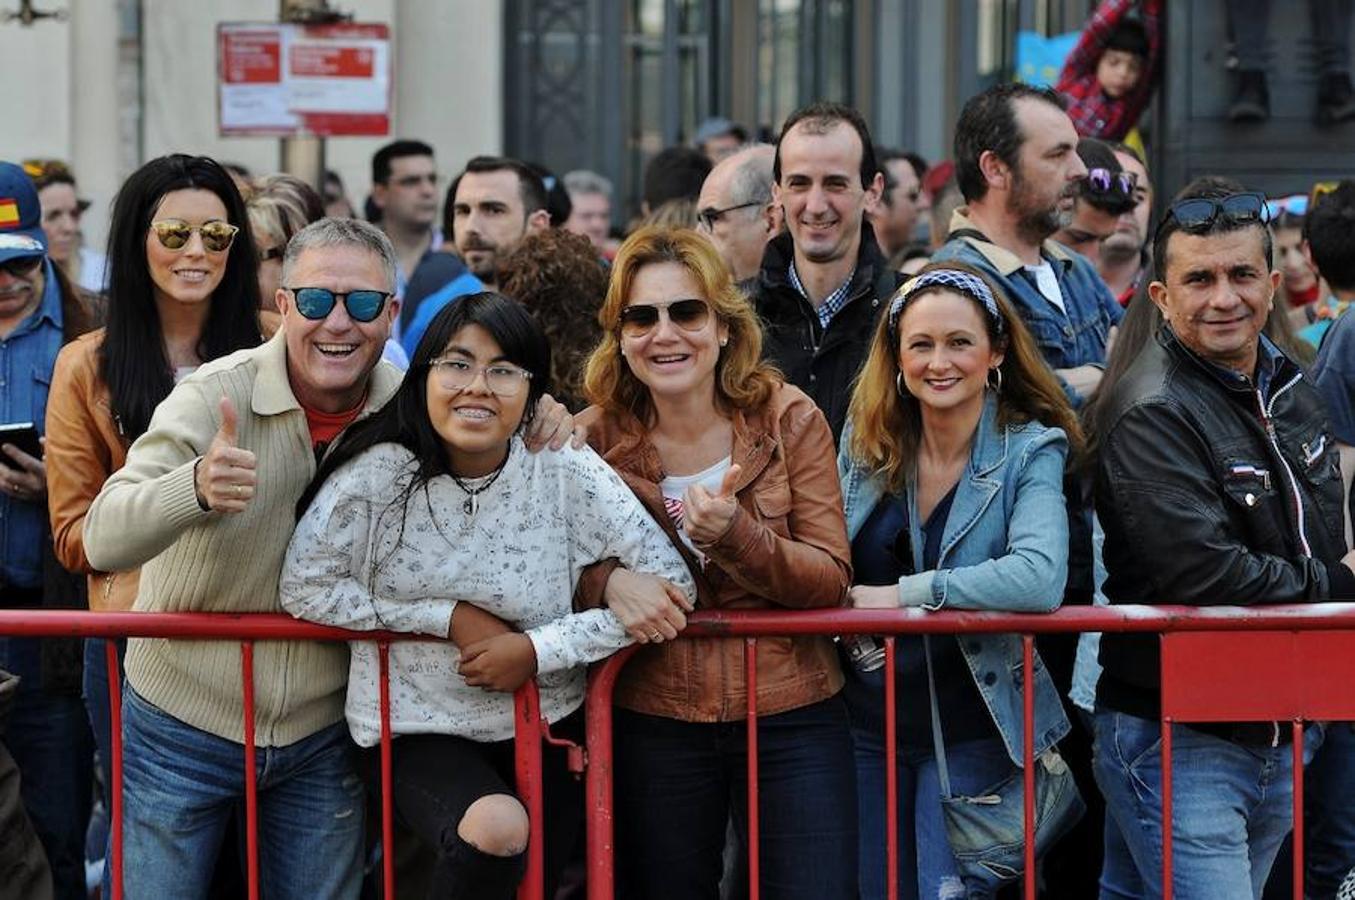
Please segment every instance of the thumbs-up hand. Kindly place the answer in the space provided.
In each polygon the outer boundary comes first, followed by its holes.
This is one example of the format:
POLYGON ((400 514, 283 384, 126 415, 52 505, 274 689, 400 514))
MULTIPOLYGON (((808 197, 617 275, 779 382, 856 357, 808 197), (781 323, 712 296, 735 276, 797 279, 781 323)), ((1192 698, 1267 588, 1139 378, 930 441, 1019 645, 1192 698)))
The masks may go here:
POLYGON ((685 493, 683 501, 684 528, 695 544, 714 544, 729 529, 738 507, 734 491, 742 468, 735 463, 727 470, 717 493, 713 494, 700 484, 692 484, 685 493))
POLYGON ((244 510, 254 495, 256 483, 256 457, 254 453, 237 447, 238 416, 231 401, 223 396, 220 401, 221 423, 205 455, 201 457, 195 467, 195 488, 199 505, 206 510, 236 514, 244 510))

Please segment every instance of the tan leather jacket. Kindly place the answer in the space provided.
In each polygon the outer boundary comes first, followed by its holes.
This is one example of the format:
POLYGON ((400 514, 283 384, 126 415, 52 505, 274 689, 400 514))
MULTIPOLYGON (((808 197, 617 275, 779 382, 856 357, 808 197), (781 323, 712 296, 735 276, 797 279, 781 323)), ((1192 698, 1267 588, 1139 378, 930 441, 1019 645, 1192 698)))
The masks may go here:
MULTIPOLYGON (((851 580, 850 559, 832 436, 824 416, 807 395, 786 384, 759 410, 734 413, 732 462, 742 467, 735 493, 740 505, 728 530, 716 543, 700 548, 707 558, 704 568, 679 538, 665 509, 659 484, 664 475, 658 453, 638 419, 590 406, 578 419, 588 427, 588 442, 617 471, 680 550, 697 576, 698 608, 757 609, 843 607, 851 580)), ((733 721, 747 715, 742 639, 685 638, 642 648, 624 668, 615 693, 615 704, 634 711, 692 722, 733 721)), ((758 640, 757 697, 759 715, 783 712, 823 700, 840 690, 843 679, 834 647, 828 637, 773 637, 758 640)), ((598 568, 588 574, 578 596, 598 598, 609 569, 598 568)))
MULTIPOLYGON (((63 347, 55 364, 48 401, 45 430, 49 513, 56 557, 67 570, 88 573, 89 605, 92 610, 129 610, 137 596, 139 581, 137 570, 107 573, 92 569, 85 555, 83 536, 84 520, 90 506, 109 476, 123 467, 130 442, 123 437, 112 413, 108 389, 99 372, 99 351, 104 335, 104 328, 82 336, 63 347)), ((281 318, 275 313, 261 312, 261 326, 266 340, 281 327, 281 318)))

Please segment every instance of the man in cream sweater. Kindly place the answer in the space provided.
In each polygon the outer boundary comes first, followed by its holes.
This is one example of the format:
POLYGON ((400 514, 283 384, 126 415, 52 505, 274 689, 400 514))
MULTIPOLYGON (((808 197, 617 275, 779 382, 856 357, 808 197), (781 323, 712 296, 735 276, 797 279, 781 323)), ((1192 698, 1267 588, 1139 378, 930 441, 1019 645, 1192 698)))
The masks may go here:
MULTIPOLYGON (((349 219, 323 219, 298 232, 287 247, 277 300, 284 327, 264 345, 207 363, 179 384, 157 409, 147 432, 131 447, 125 467, 110 478, 88 512, 85 546, 92 565, 107 572, 143 566, 136 610, 162 612, 279 612, 277 581, 294 522, 294 508, 325 450, 350 422, 384 404, 402 376, 380 357, 397 309, 395 253, 388 239, 372 225, 349 219)), ((238 643, 135 638, 129 644, 123 711, 124 763, 124 896, 195 899, 205 895, 223 830, 244 793, 243 716, 240 650, 238 643)), ((342 644, 269 641, 254 645, 255 736, 259 805, 259 868, 263 895, 272 898, 356 898, 359 893, 365 798, 342 715, 349 653, 342 644)), ((562 444, 573 423, 552 401, 541 431, 562 444)))

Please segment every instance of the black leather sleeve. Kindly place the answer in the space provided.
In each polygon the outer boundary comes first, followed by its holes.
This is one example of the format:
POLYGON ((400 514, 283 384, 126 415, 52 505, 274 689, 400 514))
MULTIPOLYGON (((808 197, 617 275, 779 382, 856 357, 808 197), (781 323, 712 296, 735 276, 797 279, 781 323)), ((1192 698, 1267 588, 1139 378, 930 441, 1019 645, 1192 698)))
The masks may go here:
POLYGON ((1254 551, 1252 547, 1283 547, 1282 533, 1287 528, 1280 495, 1232 497, 1221 482, 1210 447, 1191 420, 1169 400, 1143 402, 1130 408, 1117 420, 1104 441, 1096 475, 1096 501, 1106 532, 1105 557, 1110 576, 1105 589, 1113 603, 1224 605, 1313 602, 1329 597, 1328 573, 1323 562, 1294 554, 1294 558, 1254 551), (1242 530, 1257 527, 1272 534, 1273 540, 1258 540, 1242 530))

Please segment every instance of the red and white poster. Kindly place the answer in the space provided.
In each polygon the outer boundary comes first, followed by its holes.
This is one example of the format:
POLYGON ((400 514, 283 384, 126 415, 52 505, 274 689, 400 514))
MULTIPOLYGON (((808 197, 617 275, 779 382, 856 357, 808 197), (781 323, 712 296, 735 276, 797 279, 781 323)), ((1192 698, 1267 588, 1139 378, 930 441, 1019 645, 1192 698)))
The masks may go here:
POLYGON ((321 136, 384 135, 389 132, 391 84, 391 58, 388 26, 381 24, 294 25, 290 24, 219 24, 218 29, 218 97, 219 131, 222 136, 287 136, 305 134, 321 136))

